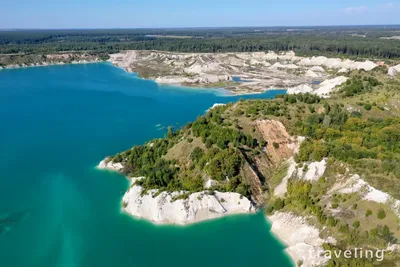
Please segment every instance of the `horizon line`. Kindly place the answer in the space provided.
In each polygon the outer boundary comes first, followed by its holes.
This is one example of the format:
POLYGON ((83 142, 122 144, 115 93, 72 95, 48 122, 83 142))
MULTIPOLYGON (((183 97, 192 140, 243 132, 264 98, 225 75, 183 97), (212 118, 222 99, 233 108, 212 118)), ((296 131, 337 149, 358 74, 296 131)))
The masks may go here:
POLYGON ((400 24, 340 24, 332 25, 327 24, 323 25, 286 25, 264 26, 200 26, 166 27, 113 27, 107 28, 107 27, 73 28, 0 28, 0 31, 12 31, 35 30, 140 30, 163 29, 208 29, 221 29, 244 28, 251 28, 249 29, 256 28, 306 28, 311 27, 315 28, 320 27, 387 27, 400 26, 400 24))

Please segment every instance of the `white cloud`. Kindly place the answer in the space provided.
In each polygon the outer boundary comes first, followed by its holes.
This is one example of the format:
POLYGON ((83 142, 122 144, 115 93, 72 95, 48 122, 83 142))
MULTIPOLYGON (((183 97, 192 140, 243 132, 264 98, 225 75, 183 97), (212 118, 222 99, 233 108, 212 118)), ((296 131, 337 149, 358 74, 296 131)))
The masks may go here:
POLYGON ((368 11, 368 7, 366 6, 360 6, 356 7, 351 7, 345 8, 345 13, 350 14, 359 14, 364 13, 368 11))

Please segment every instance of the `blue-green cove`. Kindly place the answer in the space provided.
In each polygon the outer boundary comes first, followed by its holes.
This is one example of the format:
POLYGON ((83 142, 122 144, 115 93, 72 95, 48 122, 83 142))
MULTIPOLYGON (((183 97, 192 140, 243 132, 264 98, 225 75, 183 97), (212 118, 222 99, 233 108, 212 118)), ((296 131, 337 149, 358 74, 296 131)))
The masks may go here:
MULTIPOLYGON (((221 266, 292 266, 291 261, 284 252, 284 246, 269 233, 270 226, 262 214, 234 216, 183 227, 173 226, 156 226, 146 221, 134 219, 120 211, 120 202, 129 182, 118 174, 98 171, 94 168, 104 157, 165 134, 168 124, 178 128, 202 114, 215 103, 227 103, 241 98, 227 96, 221 91, 189 89, 161 86, 151 81, 147 81, 105 63, 97 64, 55 66, 0 71, 0 267, 39 267, 160 266, 170 267, 221 266)), ((269 98, 283 91, 272 91, 260 95, 246 96, 243 98, 269 98)))

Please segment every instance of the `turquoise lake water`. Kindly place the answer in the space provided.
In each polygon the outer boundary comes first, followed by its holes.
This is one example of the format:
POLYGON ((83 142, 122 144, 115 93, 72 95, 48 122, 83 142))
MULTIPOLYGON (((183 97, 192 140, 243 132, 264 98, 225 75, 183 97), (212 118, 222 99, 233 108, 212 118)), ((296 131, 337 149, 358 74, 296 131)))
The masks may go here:
MULTIPOLYGON (((153 82, 140 79, 108 64, 94 64, 57 66, 0 71, 0 267, 39 267, 157 266, 174 267, 183 266, 276 266, 283 267, 292 265, 284 252, 284 248, 269 232, 270 227, 262 214, 234 216, 184 227, 168 226, 155 226, 148 222, 134 219, 120 212, 120 201, 129 184, 125 178, 117 174, 98 171, 94 168, 104 157, 129 148, 135 144, 141 144, 154 137, 163 137, 168 124, 178 128, 202 114, 215 103, 224 103, 236 100, 240 98, 223 96, 220 91, 209 91, 160 86, 153 82)), ((243 98, 268 98, 283 91, 276 91, 243 98)))

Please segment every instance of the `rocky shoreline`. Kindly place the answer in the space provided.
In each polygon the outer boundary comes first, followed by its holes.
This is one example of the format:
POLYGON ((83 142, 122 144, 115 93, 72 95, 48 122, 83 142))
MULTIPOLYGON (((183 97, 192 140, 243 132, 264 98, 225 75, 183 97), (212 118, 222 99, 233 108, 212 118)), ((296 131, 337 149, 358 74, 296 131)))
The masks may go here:
POLYGON ((272 223, 271 232, 275 235, 288 246, 285 250, 295 263, 302 262, 302 267, 324 266, 328 261, 330 259, 325 258, 323 254, 324 251, 322 247, 324 243, 336 244, 336 240, 331 237, 324 239, 320 238, 320 231, 316 227, 311 225, 307 222, 307 218, 288 212, 278 212, 266 218, 272 223))
MULTIPOLYGON (((150 79, 160 84, 183 86, 198 88, 222 88, 234 95, 258 94, 266 91, 279 89, 286 90, 288 94, 309 93, 328 98, 330 93, 347 80, 346 74, 353 70, 359 70, 370 71, 379 65, 369 60, 363 62, 336 58, 329 58, 322 56, 308 58, 296 56, 293 51, 277 53, 271 51, 250 53, 241 52, 235 53, 186 53, 155 51, 142 51, 130 50, 115 54, 110 54, 108 62, 129 72, 136 73, 143 79, 150 79)), ((54 54, 41 56, 39 62, 26 64, 12 65, 6 65, 0 69, 7 69, 54 65, 95 63, 104 61, 95 56, 83 54, 54 54)), ((394 76, 400 73, 400 65, 389 67, 388 75, 394 76)))
POLYGON ((72 52, 68 53, 64 53, 50 54, 45 55, 41 54, 29 55, 15 55, 12 60, 9 55, 0 54, 0 70, 5 69, 12 69, 32 67, 49 66, 55 65, 76 64, 83 64, 103 62, 104 61, 98 57, 100 56, 83 53, 79 53, 72 52))
POLYGON ((87 64, 103 62, 104 61, 97 59, 93 59, 95 60, 82 60, 72 61, 67 63, 63 62, 45 62, 35 63, 16 65, 9 65, 4 67, 0 67, 0 70, 5 69, 18 69, 23 68, 38 67, 53 66, 58 65, 77 64, 87 64))
MULTIPOLYGON (((198 222, 217 218, 228 215, 246 213, 254 213, 256 210, 251 201, 237 193, 229 192, 211 192, 205 191, 193 193, 189 195, 185 192, 160 192, 158 189, 150 190, 143 195, 143 187, 135 185, 135 182, 142 178, 130 178, 132 184, 125 194, 122 200, 122 207, 123 211, 136 218, 142 218, 157 224, 168 224, 185 225, 198 222)), ((97 168, 101 170, 107 170, 117 172, 121 171, 123 167, 121 163, 113 163, 106 158, 98 164, 97 168)))
POLYGON ((212 219, 234 214, 247 213, 251 213, 256 210, 249 200, 237 193, 225 193, 216 191, 211 193, 207 191, 193 193, 188 196, 185 195, 185 192, 160 192, 157 190, 151 190, 142 196, 143 191, 142 187, 133 185, 125 194, 123 198, 123 210, 127 213, 137 218, 142 218, 157 224, 168 224, 185 225, 212 219), (178 198, 183 197, 183 199, 178 198))
MULTIPOLYGON (((247 214, 257 212, 251 201, 237 193, 227 192, 212 192, 204 191, 185 195, 185 192, 160 192, 156 189, 150 190, 144 194, 141 186, 135 185, 135 182, 143 178, 140 177, 136 178, 129 178, 131 182, 130 187, 122 198, 122 210, 133 217, 148 220, 155 224, 185 225, 218 218, 225 216, 237 214, 247 214)), ((271 224, 271 232, 288 247, 285 250, 295 264, 300 261, 303 263, 303 267, 321 266, 327 263, 327 259, 322 256, 322 243, 333 243, 337 242, 332 238, 325 240, 319 237, 320 232, 317 228, 307 223, 307 219, 288 212, 276 212, 275 214, 266 217, 271 224)), ((100 162, 97 168, 101 170, 106 170, 114 172, 120 172, 123 168, 122 163, 114 163, 107 158, 100 162)))

